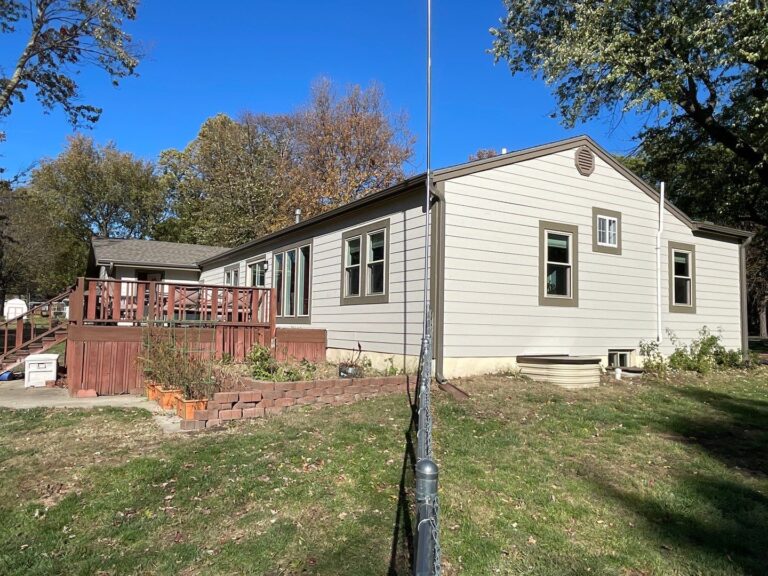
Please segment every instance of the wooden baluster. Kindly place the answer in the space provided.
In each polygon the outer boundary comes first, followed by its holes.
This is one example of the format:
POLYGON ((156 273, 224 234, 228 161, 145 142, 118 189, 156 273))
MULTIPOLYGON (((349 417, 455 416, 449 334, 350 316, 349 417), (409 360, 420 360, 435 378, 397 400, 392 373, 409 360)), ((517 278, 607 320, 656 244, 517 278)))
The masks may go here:
POLYGON ((234 288, 232 294, 233 301, 232 302, 232 322, 239 322, 240 310, 241 303, 240 300, 240 291, 238 288, 234 288))
POLYGON ((88 296, 87 311, 86 320, 90 320, 92 321, 97 319, 97 293, 98 281, 90 280, 88 283, 88 296))
POLYGON ((82 324, 83 317, 85 290, 84 288, 85 284, 85 279, 81 277, 77 280, 75 288, 70 298, 69 313, 69 322, 73 324, 82 324))
POLYGON ((173 322, 174 318, 175 298, 175 293, 176 285, 168 285, 168 293, 167 310, 168 320, 173 322))
POLYGON ((15 347, 17 348, 22 345, 24 340, 23 336, 24 328, 24 320, 23 316, 19 316, 16 320, 16 342, 15 347))
POLYGON ((111 319, 118 322, 121 318, 122 300, 122 291, 121 282, 116 281, 112 283, 112 293, 113 297, 112 302, 111 319))
POLYGON ((147 320, 150 324, 157 316, 157 286, 155 281, 150 281, 148 287, 149 294, 148 295, 148 315, 147 320))
POLYGON ((144 305, 146 290, 146 284, 143 282, 138 282, 136 289, 136 312, 134 320, 134 323, 139 322, 144 319, 144 314, 145 310, 144 305))
POLYGON ((209 320, 215 322, 217 318, 218 310, 217 312, 218 302, 218 288, 212 288, 211 291, 210 307, 209 320))
POLYGON ((276 331, 276 288, 270 289, 269 304, 270 343, 270 347, 273 347, 275 343, 276 331))

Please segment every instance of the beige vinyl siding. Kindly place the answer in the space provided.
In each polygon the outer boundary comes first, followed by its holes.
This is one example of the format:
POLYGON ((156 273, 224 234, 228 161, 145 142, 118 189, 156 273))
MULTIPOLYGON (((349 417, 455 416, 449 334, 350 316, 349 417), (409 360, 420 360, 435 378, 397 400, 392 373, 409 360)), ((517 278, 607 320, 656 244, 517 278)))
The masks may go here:
POLYGON ((247 263, 253 261, 255 256, 265 254, 269 263, 267 286, 272 286, 272 253, 283 245, 293 244, 301 239, 311 238, 313 243, 310 312, 311 324, 283 324, 295 328, 323 328, 327 330, 328 347, 349 350, 361 344, 364 353, 369 352, 392 355, 417 355, 419 351, 422 323, 424 227, 423 198, 418 191, 388 201, 377 207, 346 215, 305 232, 301 238, 273 242, 268 246, 257 246, 202 272, 201 282, 212 284, 223 284, 224 270, 237 262, 240 267, 240 285, 247 283, 247 263), (388 274, 389 302, 384 304, 340 305, 341 290, 342 234, 346 231, 382 221, 389 219, 389 253, 388 274))
MULTIPOLYGON (((513 357, 520 354, 606 355, 609 348, 637 349, 639 340, 656 337, 656 263, 655 240, 658 204, 600 158, 595 158, 595 171, 588 177, 580 176, 574 164, 574 149, 445 181, 446 209, 445 299, 444 353, 446 358, 513 357), (539 221, 549 221, 578 226, 579 307, 539 307, 539 221), (592 251, 592 207, 622 212, 621 256, 592 251)), ((667 211, 662 255, 663 323, 684 340, 689 340, 702 325, 723 329, 726 346, 738 348, 740 340, 738 245, 693 236, 689 228, 667 211), (671 240, 696 245, 697 314, 668 314, 667 242, 671 240)))

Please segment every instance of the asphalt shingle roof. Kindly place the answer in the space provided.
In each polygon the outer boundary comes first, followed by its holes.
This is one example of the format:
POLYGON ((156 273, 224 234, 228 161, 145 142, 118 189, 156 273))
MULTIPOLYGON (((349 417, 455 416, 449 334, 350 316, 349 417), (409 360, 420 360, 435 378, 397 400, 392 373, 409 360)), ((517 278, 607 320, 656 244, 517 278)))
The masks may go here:
POLYGON ((187 267, 192 268, 197 267, 198 262, 214 256, 227 250, 225 247, 221 247, 135 239, 114 239, 92 238, 92 245, 96 264, 120 263, 124 264, 187 267))

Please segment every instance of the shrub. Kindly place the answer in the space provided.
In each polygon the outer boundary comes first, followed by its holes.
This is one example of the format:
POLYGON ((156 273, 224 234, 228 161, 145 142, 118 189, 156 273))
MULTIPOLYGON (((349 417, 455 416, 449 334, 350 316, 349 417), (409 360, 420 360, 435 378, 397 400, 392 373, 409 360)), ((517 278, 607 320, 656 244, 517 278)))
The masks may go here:
POLYGON ((192 351, 183 344, 179 344, 176 340, 174 331, 161 328, 148 328, 143 332, 142 347, 142 353, 139 359, 146 377, 156 382, 165 388, 181 390, 183 395, 186 399, 197 399, 210 398, 218 389, 217 382, 213 374, 211 363, 200 356, 200 352, 192 351))
POLYGON ((645 372, 657 378, 662 379, 666 377, 668 367, 667 362, 660 350, 659 342, 655 340, 644 340, 639 343, 640 353, 644 360, 643 367, 645 372))
POLYGON ((304 359, 299 362, 279 362, 273 357, 269 348, 261 345, 255 345, 248 354, 247 360, 251 374, 255 379, 273 381, 290 381, 309 380, 313 378, 317 370, 317 365, 304 359))
POLYGON ((714 334, 705 326, 699 330, 699 337, 691 341, 690 345, 686 345, 679 340, 672 331, 667 330, 670 340, 675 348, 674 352, 669 356, 669 367, 676 370, 693 371, 704 374, 716 369, 744 367, 744 361, 740 352, 736 350, 728 350, 722 345, 720 334, 714 334))

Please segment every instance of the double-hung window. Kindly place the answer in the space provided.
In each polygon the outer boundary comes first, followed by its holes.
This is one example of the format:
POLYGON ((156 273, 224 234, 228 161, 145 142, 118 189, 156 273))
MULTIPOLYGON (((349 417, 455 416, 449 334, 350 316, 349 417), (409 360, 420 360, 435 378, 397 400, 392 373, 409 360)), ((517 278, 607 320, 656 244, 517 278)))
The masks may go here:
POLYGON ((385 220, 345 232, 342 236, 342 260, 341 305, 380 303, 388 302, 389 248, 389 220, 385 220))
POLYGON ((669 247, 670 306, 670 312, 695 313, 696 300, 695 295, 695 247, 692 245, 670 242, 669 247))
POLYGON ((276 304, 277 310, 276 314, 280 323, 309 323, 310 319, 311 289, 311 262, 312 244, 301 243, 273 252, 273 286, 276 291, 277 300, 276 304))
POLYGON ((224 269, 224 284, 228 286, 239 286, 239 265, 232 267, 224 269))
POLYGON ((250 280, 250 286, 253 287, 262 288, 266 287, 266 282, 267 264, 266 260, 259 260, 248 264, 250 280))
POLYGON ((599 208, 593 208, 593 251, 611 254, 621 255, 621 222, 622 218, 620 212, 599 208))
POLYGON ((539 305, 564 306, 578 306, 578 227, 569 225, 542 221, 540 227, 539 272, 540 276, 539 305))

